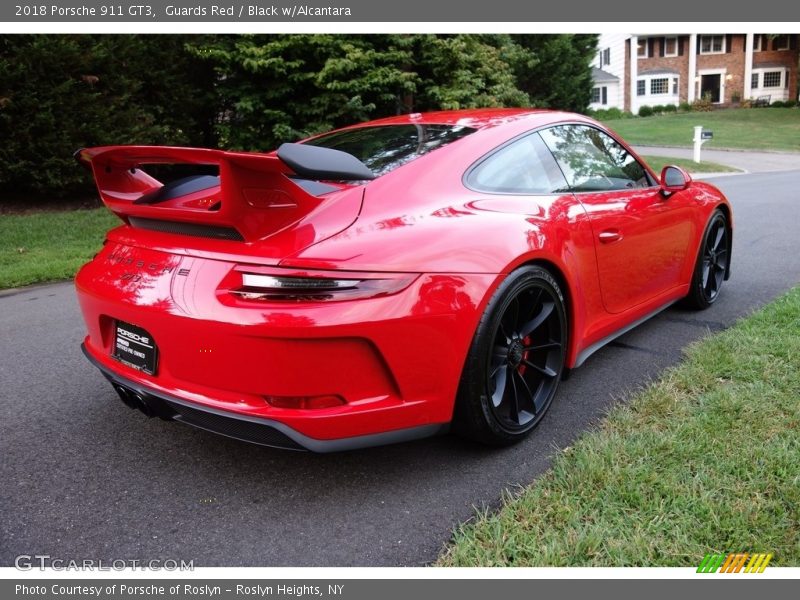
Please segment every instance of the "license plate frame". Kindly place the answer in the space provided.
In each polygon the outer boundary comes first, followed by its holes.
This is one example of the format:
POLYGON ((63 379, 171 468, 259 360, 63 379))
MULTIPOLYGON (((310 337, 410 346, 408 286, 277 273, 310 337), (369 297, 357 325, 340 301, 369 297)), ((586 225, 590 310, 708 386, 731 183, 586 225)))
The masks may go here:
POLYGON ((130 367, 150 375, 156 375, 158 360, 158 348, 151 335, 141 327, 122 321, 117 320, 114 324, 114 336, 112 352, 112 357, 130 367))

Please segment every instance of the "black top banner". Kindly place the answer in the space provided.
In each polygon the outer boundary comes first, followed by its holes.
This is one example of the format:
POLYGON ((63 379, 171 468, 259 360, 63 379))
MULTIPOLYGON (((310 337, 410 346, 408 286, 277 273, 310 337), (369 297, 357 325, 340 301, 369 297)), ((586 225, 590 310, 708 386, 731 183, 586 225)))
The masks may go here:
POLYGON ((258 23, 283 22, 439 22, 443 23, 558 22, 739 22, 743 23, 764 22, 792 23, 800 21, 800 3, 783 0, 761 0, 757 3, 701 2, 694 0, 672 0, 668 3, 655 3, 638 0, 616 0, 612 2, 564 2, 504 0, 455 0, 432 2, 428 0, 405 0, 401 2, 381 2, 374 0, 332 0, 305 2, 290 0, 222 0, 211 2, 204 0, 176 0, 172 2, 114 1, 72 0, 51 2, 13 2, 0 4, 0 22, 227 22, 258 23))

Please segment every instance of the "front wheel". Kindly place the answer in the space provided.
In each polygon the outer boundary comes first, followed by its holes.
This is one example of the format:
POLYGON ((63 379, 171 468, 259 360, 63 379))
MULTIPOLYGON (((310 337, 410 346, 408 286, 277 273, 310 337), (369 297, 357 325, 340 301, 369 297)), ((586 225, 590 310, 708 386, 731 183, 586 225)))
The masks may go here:
POLYGON ((539 423, 551 404, 563 372, 567 346, 567 326, 563 295, 558 283, 548 271, 538 266, 527 266, 513 272, 498 288, 487 306, 476 331, 466 362, 459 389, 454 422, 455 430, 470 438, 492 445, 509 445, 522 439, 539 423))
POLYGON ((730 267, 730 235, 727 220, 722 211, 716 210, 712 216, 705 230, 695 267, 689 293, 686 297, 684 303, 690 308, 699 310, 706 309, 717 300, 723 283, 730 267))

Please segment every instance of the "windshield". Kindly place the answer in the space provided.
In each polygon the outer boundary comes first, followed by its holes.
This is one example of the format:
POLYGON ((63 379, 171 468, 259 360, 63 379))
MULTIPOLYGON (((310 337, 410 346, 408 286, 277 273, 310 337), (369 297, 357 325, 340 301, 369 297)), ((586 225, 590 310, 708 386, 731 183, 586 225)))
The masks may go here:
POLYGON ((334 149, 346 152, 356 157, 378 176, 385 174, 425 154, 459 139, 475 131, 474 129, 458 125, 423 124, 405 124, 401 125, 372 126, 362 127, 327 134, 303 143, 334 149))

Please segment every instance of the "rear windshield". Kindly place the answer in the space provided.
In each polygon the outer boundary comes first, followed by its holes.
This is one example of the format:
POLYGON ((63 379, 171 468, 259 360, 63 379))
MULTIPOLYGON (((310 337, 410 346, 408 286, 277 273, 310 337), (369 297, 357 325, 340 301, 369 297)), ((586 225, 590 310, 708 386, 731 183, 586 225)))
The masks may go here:
POLYGON ((334 149, 346 152, 358 158, 378 176, 385 174, 431 151, 444 146, 474 132, 475 129, 457 125, 421 124, 404 124, 400 125, 372 126, 363 127, 327 134, 306 142, 306 144, 334 149))

